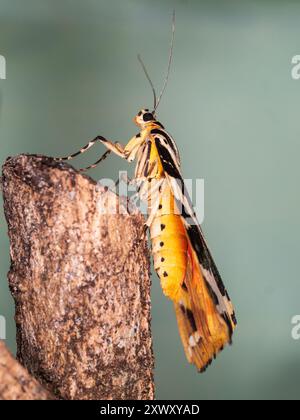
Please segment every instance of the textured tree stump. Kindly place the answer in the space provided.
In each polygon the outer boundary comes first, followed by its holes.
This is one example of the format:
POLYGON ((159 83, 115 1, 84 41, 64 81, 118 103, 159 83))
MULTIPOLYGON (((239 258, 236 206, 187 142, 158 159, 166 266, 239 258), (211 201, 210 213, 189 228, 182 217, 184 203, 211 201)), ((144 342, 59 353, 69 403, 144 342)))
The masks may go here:
POLYGON ((7 349, 4 343, 0 340, 0 400, 45 400, 54 399, 54 397, 48 392, 34 379, 28 373, 12 356, 7 349))
POLYGON ((129 211, 116 195, 98 185, 90 178, 79 173, 67 164, 57 163, 50 158, 23 155, 7 160, 3 168, 3 181, 4 205, 11 246, 11 269, 9 273, 9 285, 16 304, 16 311, 18 359, 39 382, 61 399, 154 399, 152 342, 150 324, 150 293, 149 258, 146 240, 141 241, 144 219, 137 210, 129 211))

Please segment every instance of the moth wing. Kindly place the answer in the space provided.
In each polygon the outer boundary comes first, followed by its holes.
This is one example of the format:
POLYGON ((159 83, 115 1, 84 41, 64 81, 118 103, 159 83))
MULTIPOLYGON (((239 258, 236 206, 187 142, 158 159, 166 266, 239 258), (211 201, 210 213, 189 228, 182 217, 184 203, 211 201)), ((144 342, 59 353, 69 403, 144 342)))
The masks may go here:
MULTIPOLYGON (((205 349, 202 344, 197 343, 194 346, 193 336, 194 338, 195 332, 191 326, 190 321, 184 308, 180 303, 174 303, 176 318, 177 318, 178 328, 181 339, 188 362, 195 365, 200 372, 204 372, 210 362, 211 358, 208 353, 205 349)), ((198 337, 198 335, 195 336, 198 337)))
POLYGON ((236 325, 236 320, 234 310, 228 294, 224 285, 221 277, 206 242, 200 226, 195 215, 191 201, 183 180, 178 163, 172 152, 172 148, 165 143, 162 135, 155 140, 158 153, 167 179, 171 187, 180 214, 183 220, 191 247, 194 252, 193 254, 194 268, 198 264, 202 275, 213 299, 216 303, 219 313, 225 318, 229 328, 233 330, 236 325))
POLYGON ((192 204, 184 185, 179 166, 170 147, 162 136, 156 138, 156 145, 166 176, 171 187, 180 213, 183 220, 189 242, 189 250, 190 260, 187 270, 185 281, 186 292, 182 294, 181 302, 174 304, 181 337, 188 359, 197 366, 199 370, 203 371, 215 356, 228 343, 232 342, 232 335, 236 325, 236 320, 234 310, 228 294, 207 245, 193 210, 192 204))
POLYGON ((224 319, 219 312, 199 268, 198 262, 190 246, 189 253, 189 261, 182 289, 180 300, 175 303, 175 309, 180 335, 188 361, 194 364, 200 372, 204 372, 219 352, 223 350, 224 346, 231 341, 231 330, 224 319))

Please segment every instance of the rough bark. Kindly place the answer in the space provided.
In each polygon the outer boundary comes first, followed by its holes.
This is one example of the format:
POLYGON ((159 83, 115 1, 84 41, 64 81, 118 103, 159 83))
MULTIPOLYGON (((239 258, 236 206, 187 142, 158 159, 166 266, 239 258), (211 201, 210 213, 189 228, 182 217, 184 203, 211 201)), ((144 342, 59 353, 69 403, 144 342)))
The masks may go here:
POLYGON ((54 397, 47 391, 34 379, 28 373, 13 357, 7 349, 3 341, 0 341, 0 400, 45 400, 54 399, 54 397))
POLYGON ((9 274, 9 285, 16 304, 16 311, 18 359, 38 381, 59 398, 66 399, 154 399, 152 343, 150 325, 150 293, 149 258, 146 241, 141 240, 144 220, 138 210, 128 210, 127 201, 121 202, 117 196, 66 164, 57 163, 50 158, 23 155, 7 160, 3 168, 3 186, 5 214, 7 219, 11 246, 11 268, 9 274))

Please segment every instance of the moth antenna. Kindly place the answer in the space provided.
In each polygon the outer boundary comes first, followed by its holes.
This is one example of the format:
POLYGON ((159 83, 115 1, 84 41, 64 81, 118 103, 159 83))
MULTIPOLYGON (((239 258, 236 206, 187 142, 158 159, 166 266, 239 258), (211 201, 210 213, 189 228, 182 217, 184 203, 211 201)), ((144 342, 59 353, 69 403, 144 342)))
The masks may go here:
POLYGON ((173 10, 172 23, 172 33, 170 50, 168 63, 167 72, 163 87, 160 94, 154 110, 156 110, 159 104, 167 86, 170 73, 171 66, 172 62, 174 45, 175 31, 175 9, 173 10))
POLYGON ((157 105, 157 98, 155 89, 152 81, 150 77, 146 67, 142 59, 140 54, 138 54, 137 58, 141 65, 146 77, 149 82, 150 85, 152 89, 154 100, 154 110, 156 109, 157 105))

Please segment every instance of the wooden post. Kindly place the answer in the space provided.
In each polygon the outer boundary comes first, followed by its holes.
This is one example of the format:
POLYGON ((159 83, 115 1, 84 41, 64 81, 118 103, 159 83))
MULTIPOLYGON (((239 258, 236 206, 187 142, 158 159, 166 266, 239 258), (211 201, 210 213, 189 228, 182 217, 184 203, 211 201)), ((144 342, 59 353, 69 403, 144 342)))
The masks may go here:
POLYGON ((142 239, 144 217, 136 210, 128 210, 125 202, 121 203, 119 197, 97 184, 90 178, 81 174, 67 164, 58 163, 48 157, 22 155, 7 160, 3 168, 3 182, 4 205, 11 246, 11 269, 9 275, 9 285, 16 304, 16 311, 18 359, 39 382, 60 399, 154 399, 152 342, 150 323, 150 287, 149 256, 146 240, 142 239))

